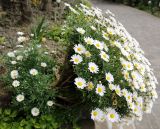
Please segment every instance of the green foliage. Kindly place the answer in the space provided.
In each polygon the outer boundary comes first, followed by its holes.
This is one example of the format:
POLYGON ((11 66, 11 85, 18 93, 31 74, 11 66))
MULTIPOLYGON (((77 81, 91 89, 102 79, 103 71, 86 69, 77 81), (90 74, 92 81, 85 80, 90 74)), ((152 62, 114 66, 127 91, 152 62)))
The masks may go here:
POLYGON ((36 45, 37 43, 40 44, 44 35, 45 35, 45 30, 46 32, 47 24, 43 21, 45 21, 45 17, 44 17, 39 21, 41 22, 37 23, 38 25, 32 28, 33 40, 34 41, 33 44, 35 41, 36 45))
POLYGON ((61 34, 62 30, 61 29, 61 25, 54 26, 53 29, 47 29, 43 19, 38 25, 38 26, 33 28, 32 33, 35 35, 28 40, 29 44, 23 48, 17 48, 10 52, 5 55, 4 59, 4 63, 7 70, 6 74, 4 74, 2 78, 5 83, 6 87, 12 94, 12 99, 8 109, 4 110, 0 118, 0 129, 30 129, 34 128, 47 129, 60 129, 60 126, 65 125, 71 125, 72 128, 78 129, 76 122, 83 117, 81 116, 83 108, 78 104, 71 107, 62 101, 56 98, 59 96, 64 96, 68 94, 72 95, 72 99, 78 98, 80 100, 76 103, 82 102, 78 92, 71 89, 71 91, 64 92, 66 88, 60 88, 54 86, 57 82, 56 73, 58 63, 55 57, 46 49, 45 45, 41 43, 42 38, 45 37, 55 41, 63 43, 63 46, 68 46, 67 42, 66 42, 61 34), (34 107, 39 108, 39 112, 37 117, 31 112, 34 107), (14 76, 10 74, 14 70, 18 71, 18 76, 14 78, 14 76), (24 95, 24 100, 19 101, 17 98, 18 95, 24 95), (19 81, 19 86, 13 84, 14 81, 19 81), (49 107, 47 103, 48 101, 52 101, 52 105, 49 107), (13 116, 10 109, 17 111, 13 116), (36 70, 36 73, 31 73, 32 69, 36 70), (71 94, 71 92, 77 93, 77 95, 71 94), (43 62, 47 66, 42 65, 43 62), (76 107, 74 110, 71 108, 76 107))
POLYGON ((0 45, 5 43, 5 37, 1 36, 0 37, 0 45))
POLYGON ((0 129, 34 129, 32 128, 37 129, 59 129, 59 125, 56 121, 55 117, 51 115, 41 115, 40 117, 36 118, 34 118, 30 116, 24 117, 22 119, 22 115, 17 113, 17 111, 13 111, 9 109, 0 109, 0 129))
POLYGON ((12 100, 10 106, 14 108, 17 108, 25 114, 30 114, 32 109, 32 108, 36 107, 40 110, 40 114, 46 114, 54 112, 54 106, 53 106, 55 99, 56 94, 56 90, 55 87, 53 87, 56 82, 56 77, 55 72, 57 63, 45 48, 41 46, 40 42, 45 32, 44 22, 44 18, 42 20, 34 30, 34 37, 27 42, 31 42, 30 43, 27 48, 17 49, 13 51, 15 52, 9 52, 6 57, 5 55, 5 60, 4 62, 7 69, 7 71, 5 75, 3 75, 4 82, 7 87, 12 93, 12 100), (48 103, 49 102, 52 104, 48 105, 48 103))
POLYGON ((73 4, 75 5, 79 5, 80 3, 85 5, 89 7, 91 7, 91 3, 87 0, 75 0, 73 4))
POLYGON ((43 53, 45 52, 40 49, 42 48, 32 47, 34 48, 29 48, 25 50, 21 50, 26 52, 25 53, 21 52, 17 52, 15 58, 7 58, 6 67, 7 65, 8 70, 7 77, 6 75, 7 84, 13 93, 12 98, 12 104, 11 106, 19 108, 19 110, 24 110, 28 112, 34 107, 39 107, 42 113, 49 112, 47 111, 52 112, 53 109, 49 107, 46 106, 48 100, 52 100, 52 102, 55 98, 55 91, 52 86, 53 86, 55 79, 55 75, 54 71, 56 63, 55 62, 50 56, 43 53), (10 73, 14 70, 18 70, 19 74, 19 76, 16 80, 20 81, 20 86, 16 87, 12 84, 14 80, 12 79, 10 73), (24 94, 25 98, 23 102, 17 102, 16 97, 19 94, 24 94), (39 72, 36 76, 31 75, 30 70, 35 69, 39 72), (16 64, 11 64, 11 62, 16 60, 16 56, 18 59, 18 56, 22 56, 23 58, 22 60, 18 60, 16 64), (41 66, 43 62, 44 63, 48 64, 47 65, 46 67, 41 66))
POLYGON ((137 7, 138 9, 146 11, 151 13, 156 16, 160 16, 160 8, 159 3, 160 5, 160 0, 123 0, 120 2, 128 5, 137 7))
MULTIPOLYGON (((91 57, 86 57, 86 55, 83 55, 83 63, 78 64, 73 66, 74 67, 74 71, 78 77, 83 77, 86 81, 87 82, 93 82, 94 86, 96 86, 99 82, 100 79, 102 84, 107 86, 108 87, 108 83, 104 78, 105 73, 106 71, 111 72, 114 77, 116 77, 115 79, 115 83, 118 83, 122 81, 121 86, 122 84, 122 89, 123 87, 128 85, 128 84, 123 77, 122 73, 121 72, 122 67, 119 59, 122 55, 120 51, 117 47, 111 46, 112 42, 119 40, 123 43, 123 39, 117 35, 107 35, 112 39, 105 42, 100 32, 107 31, 103 26, 98 25, 95 21, 94 17, 90 16, 86 17, 86 15, 85 15, 79 11, 78 10, 78 15, 73 12, 72 12, 67 16, 66 20, 66 24, 62 27, 65 27, 62 29, 63 37, 68 44, 70 44, 70 48, 73 48, 74 45, 79 43, 83 45, 86 49, 86 51, 90 51, 91 57), (85 37, 92 37, 92 39, 95 39, 99 41, 104 41, 105 44, 110 47, 106 48, 110 51, 106 52, 110 55, 110 61, 106 63, 104 60, 99 59, 99 50, 93 46, 94 45, 88 46, 84 41, 84 36, 78 33, 76 30, 79 26, 85 30, 86 30, 85 35, 85 37), (93 74, 89 71, 88 70, 88 63, 91 62, 96 62, 96 63, 99 67, 99 71, 102 71, 97 74, 93 74), (95 31, 91 29, 91 26, 97 27, 95 31)), ((88 107, 90 111, 96 107, 103 109, 107 107, 115 106, 113 104, 116 100, 116 108, 122 116, 127 114, 128 112, 128 107, 125 99, 123 99, 117 95, 115 94, 113 98, 113 93, 109 88, 106 88, 106 96, 103 98, 99 96, 95 93, 95 89, 97 87, 94 87, 94 89, 90 92, 86 90, 81 90, 82 93, 83 91, 84 102, 89 102, 89 103, 88 107)), ((128 90, 132 92, 132 88, 128 88, 128 90)), ((72 49, 72 54, 74 53, 72 49)))

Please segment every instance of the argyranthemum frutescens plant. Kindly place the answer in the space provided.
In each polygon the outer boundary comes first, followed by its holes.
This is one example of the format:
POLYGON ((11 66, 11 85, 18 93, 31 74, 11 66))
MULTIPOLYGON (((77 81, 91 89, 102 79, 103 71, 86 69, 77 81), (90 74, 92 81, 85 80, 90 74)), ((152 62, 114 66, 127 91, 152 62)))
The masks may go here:
POLYGON ((134 118, 141 119, 144 112, 150 113, 152 108, 154 100, 158 97, 156 91, 156 84, 158 83, 154 75, 149 62, 144 56, 144 52, 140 47, 138 42, 133 38, 130 35, 123 26, 123 25, 116 20, 115 21, 114 14, 107 10, 105 16, 103 15, 101 10, 97 8, 90 8, 84 5, 77 6, 76 8, 70 7, 72 5, 66 4, 71 11, 63 27, 63 34, 67 42, 71 43, 71 47, 73 47, 72 55, 70 60, 73 64, 74 70, 77 76, 74 81, 75 86, 83 93, 83 97, 84 101, 88 101, 90 106, 91 114, 91 118, 96 121, 101 121, 108 120, 111 122, 119 122, 125 120, 125 118, 134 118))
POLYGON ((53 112, 54 110, 54 106, 53 106, 55 99, 55 95, 56 93, 55 88, 53 88, 54 83, 56 79, 55 75, 56 63, 53 59, 41 46, 41 45, 36 44, 38 45, 31 45, 31 46, 24 49, 23 48, 14 50, 15 51, 8 52, 6 59, 7 75, 5 77, 7 84, 13 93, 12 96, 11 107, 18 109, 18 110, 28 114, 32 114, 32 116, 37 116, 41 114, 48 114, 53 112))

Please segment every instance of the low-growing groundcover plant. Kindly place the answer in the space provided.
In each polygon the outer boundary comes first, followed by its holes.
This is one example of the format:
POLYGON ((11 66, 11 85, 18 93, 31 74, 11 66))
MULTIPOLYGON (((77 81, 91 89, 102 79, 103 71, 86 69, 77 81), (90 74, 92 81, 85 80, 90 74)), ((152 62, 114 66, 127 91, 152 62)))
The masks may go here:
POLYGON ((22 114, 18 114, 18 112, 16 110, 14 111, 10 109, 6 109, 4 110, 0 109, 0 129, 34 129, 32 128, 37 129, 56 129, 60 128, 59 124, 57 123, 55 118, 54 116, 50 114, 51 115, 42 115, 38 117, 27 116, 26 119, 23 115, 22 117, 22 114))
POLYGON ((101 122, 107 120, 111 122, 122 122, 128 119, 133 118, 141 120, 144 113, 150 113, 154 102, 156 98, 157 100, 156 84, 158 84, 157 80, 153 73, 153 69, 149 67, 151 66, 150 62, 145 58, 143 50, 140 48, 139 44, 126 30, 121 23, 116 20, 113 13, 108 10, 103 15, 102 10, 92 7, 90 8, 82 4, 74 8, 70 5, 66 4, 71 11, 63 27, 63 35, 67 42, 71 44, 70 47, 72 47, 70 61, 72 62, 74 70, 77 76, 74 81, 75 86, 82 92, 83 96, 83 100, 89 102, 89 109, 91 113, 91 119, 101 122))
POLYGON ((69 129, 73 128, 77 129, 77 121, 89 115, 89 118, 95 121, 102 122, 107 120, 112 123, 121 123, 126 122, 132 118, 135 119, 141 120, 144 113, 150 113, 154 102, 157 97, 156 86, 158 83, 153 73, 153 69, 150 68, 150 62, 144 57, 144 53, 135 39, 131 37, 122 24, 115 20, 114 14, 107 10, 104 15, 99 8, 89 7, 83 4, 78 5, 74 8, 70 5, 66 3, 65 5, 69 8, 63 25, 57 25, 53 30, 43 31, 43 20, 31 36, 33 38, 27 39, 22 32, 19 32, 18 42, 21 43, 26 42, 30 42, 28 47, 18 46, 20 48, 8 53, 5 58, 6 72, 3 76, 3 80, 8 90, 11 90, 11 102, 8 108, 0 110, 0 128, 6 129, 15 128, 15 129, 19 128, 30 129, 34 128, 47 129, 69 129), (66 48, 66 57, 60 74, 59 72, 59 80, 56 78, 58 62, 57 64, 57 58, 53 58, 49 52, 44 49, 43 45, 39 44, 43 39, 44 33, 46 33, 46 37, 57 41, 57 43, 62 43, 66 48), (71 125, 68 127, 65 125, 71 125))

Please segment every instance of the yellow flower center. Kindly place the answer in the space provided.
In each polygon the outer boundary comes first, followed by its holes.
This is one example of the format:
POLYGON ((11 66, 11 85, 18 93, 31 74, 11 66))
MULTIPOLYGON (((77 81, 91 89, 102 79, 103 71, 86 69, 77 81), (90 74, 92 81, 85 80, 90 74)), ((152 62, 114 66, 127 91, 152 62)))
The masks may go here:
POLYGON ((106 54, 103 54, 102 56, 103 58, 107 58, 106 54))
POLYGON ((77 84, 80 88, 83 84, 82 82, 78 82, 77 84))
POLYGON ((116 93, 119 94, 120 92, 120 90, 118 89, 116 89, 116 93))
POLYGON ((96 46, 98 49, 100 46, 100 44, 97 43, 96 46))
POLYGON ((124 91, 123 95, 126 96, 126 93, 124 91))
POLYGON ((108 34, 106 33, 103 35, 106 37, 108 37, 108 34))
POLYGON ((91 66, 93 67, 90 67, 91 71, 95 71, 95 67, 91 66))
POLYGON ((93 112, 93 116, 97 116, 99 114, 97 112, 93 112))
POLYGON ((99 94, 100 93, 102 92, 102 88, 99 87, 98 90, 99 94))
POLYGON ((114 119, 115 117, 115 115, 114 114, 110 114, 110 118, 114 119))
POLYGON ((91 90, 94 88, 93 83, 89 82, 91 83, 88 83, 88 89, 91 90))
POLYGON ((136 113, 138 111, 136 107, 134 110, 136 113))
POLYGON ((82 49, 81 48, 77 48, 77 51, 81 51, 82 49))
POLYGON ((134 74, 132 75, 133 79, 136 79, 136 76, 134 74))
POLYGON ((77 62, 75 63, 79 62, 79 59, 75 58, 77 59, 74 59, 74 62, 77 62))
POLYGON ((92 44, 92 42, 93 41, 89 40, 88 39, 87 44, 92 44))
POLYGON ((106 76, 106 80, 109 80, 112 79, 108 76, 106 76))
POLYGON ((109 34, 112 35, 113 34, 110 30, 109 34))
POLYGON ((131 98, 129 95, 128 97, 129 101, 131 98))
POLYGON ((86 57, 90 57, 91 55, 89 51, 88 51, 85 53, 86 57))
POLYGON ((138 64, 135 64, 135 67, 138 67, 138 64))
POLYGON ((128 64, 128 68, 131 68, 131 66, 132 65, 128 64))

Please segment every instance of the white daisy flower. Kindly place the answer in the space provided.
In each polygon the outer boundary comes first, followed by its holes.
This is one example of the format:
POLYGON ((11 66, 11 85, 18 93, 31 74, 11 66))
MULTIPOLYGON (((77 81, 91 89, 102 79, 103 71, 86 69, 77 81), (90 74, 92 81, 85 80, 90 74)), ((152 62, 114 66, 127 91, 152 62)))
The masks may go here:
POLYGON ((105 43, 104 45, 104 49, 107 53, 109 50, 109 49, 105 43))
POLYGON ((115 90, 116 86, 115 85, 110 83, 109 85, 109 89, 112 91, 115 90))
POLYGON ((91 114, 91 118, 92 120, 101 122, 102 121, 105 119, 103 111, 98 108, 94 109, 96 110, 92 110, 91 114))
POLYGON ((31 114, 34 116, 38 116, 40 112, 38 108, 36 107, 35 107, 31 109, 31 114))
POLYGON ((141 75, 136 71, 132 71, 131 74, 131 75, 134 81, 135 80, 140 80, 141 79, 141 75))
POLYGON ((19 102, 22 102, 24 99, 24 95, 20 94, 16 96, 16 100, 19 102))
POLYGON ((48 102, 47 100, 47 104, 49 107, 53 106, 53 101, 49 100, 48 102))
POLYGON ((129 102, 128 105, 130 109, 134 110, 135 104, 133 102, 129 102))
POLYGON ((93 39, 89 37, 85 37, 84 40, 88 45, 93 45, 94 41, 93 39))
POLYGON ((90 56, 91 58, 91 53, 88 51, 86 51, 85 54, 85 56, 89 58, 90 56))
POLYGON ((56 0, 57 3, 61 3, 61 0, 56 0))
POLYGON ((27 39, 27 38, 23 36, 19 36, 17 39, 19 43, 25 42, 27 39))
POLYGON ((77 43, 74 47, 74 51, 79 54, 84 54, 86 51, 85 47, 83 45, 79 44, 77 46, 77 43))
POLYGON ((146 90, 146 87, 144 83, 141 83, 140 86, 140 91, 142 92, 146 92, 147 88, 146 90))
POLYGON ((122 71, 123 76, 124 75, 125 80, 129 80, 130 78, 129 72, 126 70, 124 70, 125 71, 122 71))
POLYGON ((152 90, 151 93, 152 97, 155 99, 159 98, 158 97, 158 95, 156 91, 156 90, 152 90))
POLYGON ((13 52, 8 52, 7 55, 9 57, 15 57, 15 53, 13 52))
POLYGON ((107 28, 107 32, 111 35, 115 34, 115 30, 113 28, 109 27, 107 28))
POLYGON ((101 42, 97 40, 94 40, 94 46, 98 49, 102 50, 104 47, 104 43, 101 42))
POLYGON ((32 33, 29 35, 32 37, 34 37, 34 34, 32 33))
POLYGON ((127 101, 127 102, 131 103, 132 101, 132 93, 128 92, 125 97, 127 101))
POLYGON ((108 120, 112 122, 113 123, 114 122, 118 122, 119 120, 120 119, 118 113, 114 110, 116 109, 112 109, 110 108, 108 109, 107 110, 107 116, 106 116, 108 120))
POLYGON ((77 78, 75 78, 75 82, 74 83, 77 87, 77 88, 81 89, 85 89, 83 88, 87 86, 86 82, 83 78, 79 77, 77 78))
POLYGON ((94 84, 92 82, 88 82, 87 85, 87 87, 86 87, 88 91, 90 91, 94 89, 94 84))
POLYGON ((23 56, 20 55, 15 58, 19 61, 22 61, 23 57, 23 56))
POLYGON ((102 34, 104 39, 109 40, 109 34, 104 32, 103 30, 102 34))
POLYGON ((18 80, 14 80, 12 83, 13 88, 14 87, 16 87, 20 86, 20 82, 18 80))
POLYGON ((109 55, 108 55, 103 51, 101 51, 100 54, 101 57, 104 61, 109 62, 109 55))
POLYGON ((106 87, 101 84, 97 84, 96 93, 101 96, 105 96, 104 95, 106 89, 104 88, 106 87))
POLYGON ((90 66, 88 68, 91 73, 98 73, 99 69, 97 65, 95 63, 91 62, 87 65, 90 66))
POLYGON ((14 79, 18 78, 18 74, 19 75, 17 70, 15 70, 11 71, 11 75, 10 73, 12 79, 14 79))
POLYGON ((73 7, 69 6, 68 6, 71 11, 76 14, 79 15, 79 14, 73 7))
POLYGON ((133 81, 132 83, 135 89, 139 89, 140 87, 137 81, 133 81))
POLYGON ((126 70, 133 70, 133 64, 131 62, 127 62, 126 66, 126 70))
POLYGON ((73 54, 75 55, 71 56, 71 60, 74 64, 78 64, 82 62, 83 60, 81 56, 79 55, 73 54))
POLYGON ((14 65, 18 63, 15 61, 11 61, 11 65, 12 64, 14 65))
POLYGON ((138 106, 134 106, 133 113, 137 115, 138 116, 140 116, 142 113, 142 111, 140 107, 138 106))
POLYGON ((95 31, 96 29, 96 27, 92 26, 90 26, 91 29, 95 31))
POLYGON ((24 34, 24 32, 19 32, 21 31, 17 32, 18 37, 19 36, 23 36, 24 34))
POLYGON ((77 27, 79 28, 75 29, 78 30, 76 31, 83 35, 85 32, 86 31, 82 28, 77 27))
POLYGON ((115 89, 116 94, 120 96, 122 95, 121 90, 119 85, 117 85, 115 89))
POLYGON ((122 95, 125 97, 127 97, 128 92, 127 89, 123 89, 122 91, 122 95))
POLYGON ((114 82, 114 80, 113 75, 109 72, 105 74, 105 76, 106 80, 110 83, 114 82))
POLYGON ((30 74, 34 76, 38 74, 38 71, 35 69, 31 69, 30 72, 30 74))
POLYGON ((41 62, 41 67, 45 67, 43 68, 47 67, 47 64, 45 62, 41 62))
POLYGON ((45 55, 48 55, 50 53, 48 52, 44 52, 45 55))

